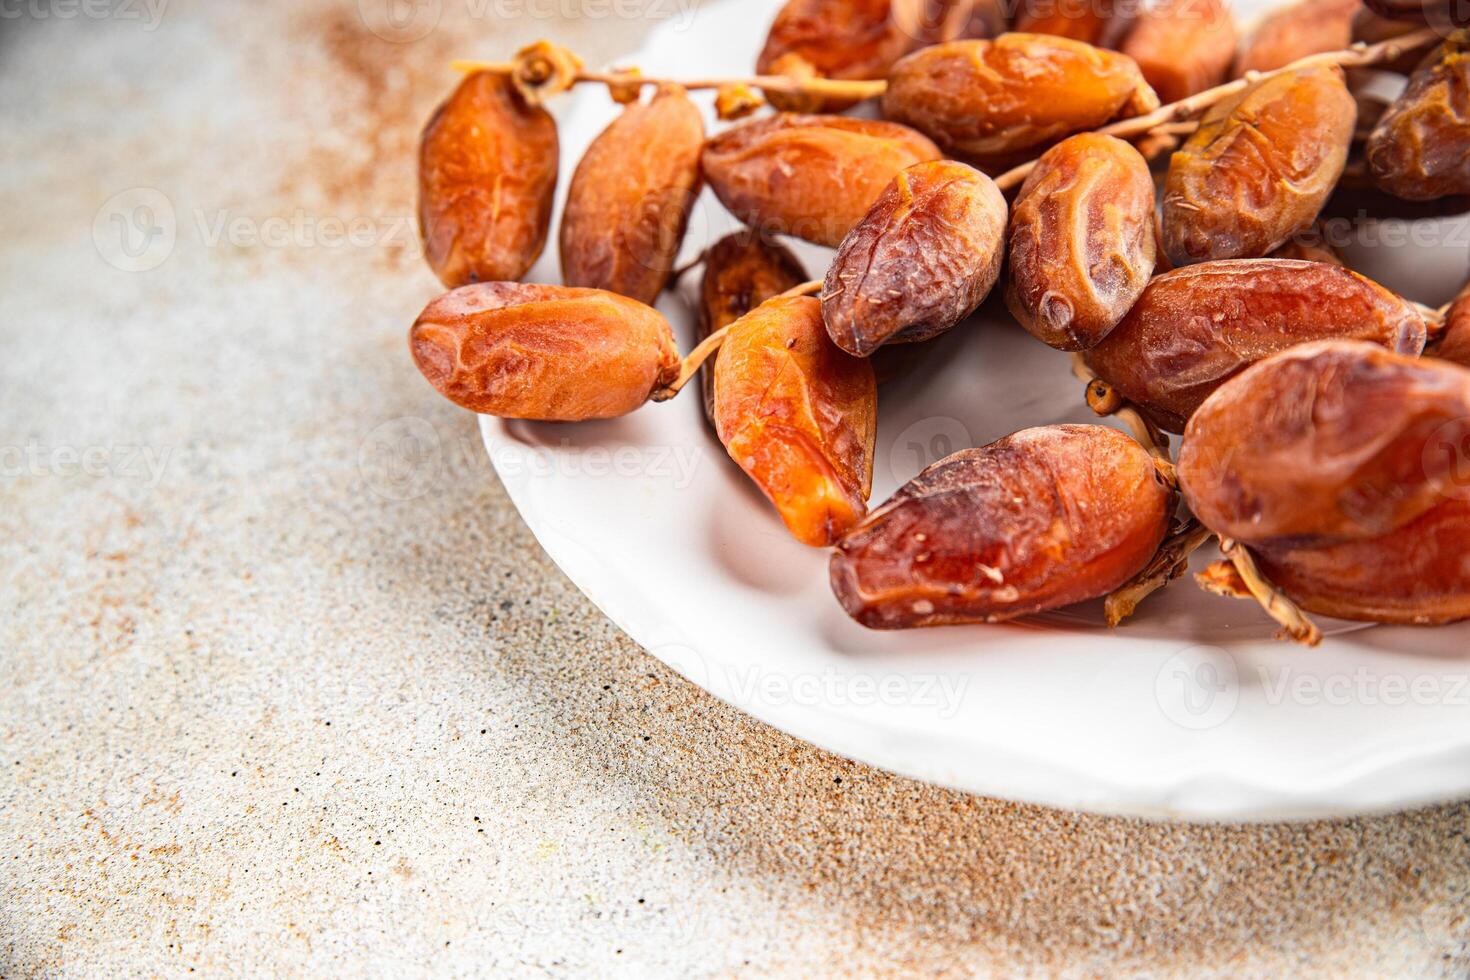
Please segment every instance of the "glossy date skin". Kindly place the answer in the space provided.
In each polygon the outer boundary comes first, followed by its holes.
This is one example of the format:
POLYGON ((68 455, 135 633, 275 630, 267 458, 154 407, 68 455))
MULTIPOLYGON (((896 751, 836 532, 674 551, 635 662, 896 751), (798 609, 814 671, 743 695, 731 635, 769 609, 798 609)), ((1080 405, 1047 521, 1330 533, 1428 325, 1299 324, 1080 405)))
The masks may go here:
POLYGON ((916 165, 898 174, 842 244, 826 276, 821 301, 824 323, 833 343, 854 356, 867 357, 884 344, 925 341, 947 331, 972 312, 992 289, 1000 273, 1007 211, 1005 200, 991 178, 957 161, 935 161, 916 165))
POLYGON ((869 629, 892 629, 1007 620, 1100 596, 1121 585, 1151 559, 1165 535, 1174 498, 1150 455, 1123 432, 1099 426, 1059 425, 1023 430, 980 449, 961 451, 929 467, 840 541, 829 565, 832 590, 850 616, 869 629))
POLYGON ((1158 99, 1130 58, 1069 39, 1033 34, 1009 33, 992 40, 959 41, 927 47, 908 56, 894 66, 882 103, 884 115, 926 133, 951 155, 986 169, 994 169, 1073 133, 1096 128, 1117 117, 1149 111, 1158 106, 1158 99))
POLYGON ((1305 0, 1271 11, 1243 44, 1232 75, 1238 78, 1250 71, 1266 72, 1280 68, 1300 59, 1315 54, 1346 49, 1351 44, 1354 17, 1362 7, 1358 0, 1305 0))
POLYGON ((1222 0, 1164 0, 1141 13, 1129 31, 1119 50, 1137 63, 1144 77, 1165 104, 1175 102, 1221 83, 1227 74, 1236 52, 1237 36, 1232 16, 1222 0))
POLYGON ((427 262, 446 287, 452 288, 475 282, 512 281, 523 277, 543 250, 549 228, 558 167, 558 140, 555 122, 545 110, 525 104, 504 76, 483 72, 468 76, 429 121, 420 139, 418 216, 427 262))
POLYGON ((1407 88, 1385 113, 1369 137, 1364 151, 1370 172, 1378 187, 1394 195, 1409 200, 1428 200, 1470 193, 1470 35, 1460 31, 1432 54, 1411 76, 1407 88))
POLYGON ((471 411, 508 418, 549 421, 574 421, 622 416, 644 404, 655 389, 677 378, 681 364, 669 323, 656 310, 629 298, 602 290, 514 283, 478 283, 450 291, 429 304, 412 327, 409 336, 411 352, 422 374, 444 397, 471 411))
POLYGON ((1342 173, 1352 140, 1357 109, 1339 70, 1332 68, 1303 70, 1272 77, 1209 109, 1198 129, 1172 158, 1165 184, 1163 220, 1165 250, 1175 267, 1206 260, 1264 256, 1314 222, 1342 173))
POLYGON ((1339 266, 1294 260, 1258 259, 1202 263, 1155 277, 1116 329, 1085 355, 1088 366, 1161 428, 1179 433, 1191 415, 1221 385, 1253 363, 1297 344, 1329 338, 1365 340, 1403 354, 1416 355, 1423 351, 1426 335, 1424 320, 1413 306, 1370 280, 1339 266))
POLYGON ((706 180, 725 207, 746 225, 768 234, 785 234, 835 248, 860 220, 895 174, 916 163, 940 158, 941 152, 929 139, 912 129, 895 123, 830 115, 782 114, 738 125, 708 140, 701 159, 706 180))
MULTIPOLYGON (((705 257, 700 303, 699 336, 700 340, 740 318, 766 301, 807 281, 806 271, 790 250, 747 229, 727 235, 710 248, 705 257)), ((701 369, 702 385, 706 416, 714 424, 714 358, 701 369)))
POLYGON ((590 145, 573 175, 560 230, 560 251, 563 279, 567 285, 610 290, 651 305, 665 286, 684 237, 690 211, 700 188, 700 156, 705 138, 701 113, 680 86, 661 88, 649 102, 631 104, 590 145))
POLYGON ((862 519, 871 485, 876 416, 876 386, 869 362, 843 353, 831 343, 822 324, 820 306, 816 298, 804 296, 770 299, 731 326, 715 362, 714 412, 716 432, 731 457, 770 499, 793 537, 807 545, 827 546, 862 519))
POLYGON ((1183 438, 1177 471, 1187 503, 1202 523, 1216 533, 1253 545, 1272 542, 1315 547, 1328 541, 1368 541, 1401 529, 1447 502, 1468 496, 1463 453, 1470 441, 1470 371, 1449 363, 1394 354, 1376 345, 1352 341, 1329 341, 1297 346, 1259 363, 1219 389, 1192 417, 1183 438))
POLYGON ((1091 349, 1109 335, 1146 287, 1155 268, 1154 183, 1145 159, 1130 145, 1111 136, 1079 133, 1046 151, 1022 186, 1015 203, 1008 240, 1010 261, 1006 300, 1011 311, 1029 332, 1055 349, 1070 351, 1091 349))

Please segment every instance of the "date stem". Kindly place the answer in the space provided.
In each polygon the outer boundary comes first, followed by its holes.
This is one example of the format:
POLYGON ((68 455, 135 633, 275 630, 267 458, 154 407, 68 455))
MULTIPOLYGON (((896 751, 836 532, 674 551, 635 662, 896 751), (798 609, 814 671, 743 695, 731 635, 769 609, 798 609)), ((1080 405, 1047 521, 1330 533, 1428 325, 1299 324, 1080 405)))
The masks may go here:
POLYGON ((1114 628, 1133 615, 1140 603, 1149 596, 1185 574, 1192 554, 1215 536, 1191 514, 1176 523, 1172 531, 1148 565, 1125 584, 1107 596, 1105 602, 1105 615, 1108 626, 1114 628))
POLYGON ((1072 372, 1086 384, 1085 397, 1090 408, 1100 417, 1115 417, 1124 422, 1136 440, 1162 465, 1161 470, 1172 482, 1173 470, 1169 449, 1169 439, 1132 404, 1125 399, 1108 383, 1095 375, 1087 365, 1082 354, 1075 352, 1071 355, 1072 372))
POLYGON ((1318 646, 1323 638, 1321 631, 1306 615, 1297 604, 1284 594, 1261 573, 1248 549, 1240 543, 1228 538, 1220 538, 1220 551, 1227 557, 1229 567, 1219 568, 1217 563, 1195 577, 1203 590, 1221 595, 1242 597, 1240 589, 1244 588, 1246 596, 1254 598, 1266 613, 1282 627, 1281 635, 1307 646, 1318 646))
MULTIPOLYGON (((1443 40, 1442 36, 1430 27, 1372 45, 1360 42, 1342 50, 1311 55, 1269 72, 1249 72, 1243 77, 1164 106, 1152 112, 1118 121, 1098 129, 1098 133, 1126 139, 1145 135, 1162 126, 1168 126, 1201 113, 1218 103, 1268 78, 1307 68, 1332 66, 1361 67, 1394 60, 1407 53, 1443 40)), ((1004 172, 994 180, 1000 189, 1008 190, 1022 183, 1036 165, 1035 160, 1004 172)))
MULTIPOLYGON (((656 403, 672 399, 698 372, 708 358, 719 350, 731 329, 741 322, 742 317, 711 333, 703 340, 682 360, 680 371, 676 379, 653 392, 650 399, 656 403)), ((819 291, 823 284, 821 280, 814 280, 801 284, 774 297, 778 299, 810 295, 819 291)))

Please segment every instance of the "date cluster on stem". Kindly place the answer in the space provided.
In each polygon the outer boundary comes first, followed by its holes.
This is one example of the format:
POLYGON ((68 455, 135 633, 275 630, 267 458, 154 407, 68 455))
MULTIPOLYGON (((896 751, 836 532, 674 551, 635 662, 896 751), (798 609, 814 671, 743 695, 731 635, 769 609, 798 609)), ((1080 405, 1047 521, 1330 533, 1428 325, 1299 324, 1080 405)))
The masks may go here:
POLYGON ((1470 209, 1470 43, 1447 0, 1304 0, 1273 13, 1243 40, 1222 0, 1069 6, 1049 0, 789 0, 772 25, 752 80, 688 80, 688 88, 718 88, 723 119, 776 108, 711 134, 686 85, 629 74, 586 75, 572 54, 543 43, 506 68, 471 71, 427 123, 420 150, 419 211, 427 262, 449 291, 428 305, 409 331, 413 360, 439 393, 473 412, 558 423, 613 418, 672 397, 698 374, 709 428, 799 542, 832 549, 831 586, 843 608, 862 625, 880 629, 1001 621, 1111 594, 1109 618, 1183 571, 1189 552, 1212 533, 1234 564, 1205 576, 1213 592, 1250 592, 1299 637, 1314 637, 1300 611, 1380 621, 1435 623, 1470 617, 1470 496, 1455 484, 1470 431, 1470 286, 1447 311, 1429 311, 1345 267, 1322 222, 1371 198, 1379 211, 1470 209), (1093 407, 1134 427, 1043 425, 940 460, 870 512, 879 385, 916 367, 915 349, 964 322, 993 291, 1036 340, 1073 356, 1093 407), (560 155, 556 125, 540 101, 580 81, 602 82, 623 109, 585 151, 569 183, 558 239, 563 286, 521 283, 549 237, 560 155), (697 346, 684 356, 655 301, 675 280, 693 205, 705 188, 745 227, 703 250, 697 346), (1406 74, 1404 94, 1386 104, 1361 86, 1365 68, 1406 74), (836 250, 821 278, 810 278, 782 237, 836 250), (875 98, 882 118, 842 114, 861 98, 875 98), (1183 433, 1177 476, 1163 432, 1183 433))

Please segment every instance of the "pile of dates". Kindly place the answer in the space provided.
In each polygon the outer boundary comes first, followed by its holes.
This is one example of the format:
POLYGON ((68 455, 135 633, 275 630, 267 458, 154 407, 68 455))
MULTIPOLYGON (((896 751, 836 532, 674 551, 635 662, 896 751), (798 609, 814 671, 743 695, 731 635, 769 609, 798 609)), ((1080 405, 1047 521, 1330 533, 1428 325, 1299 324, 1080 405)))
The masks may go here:
POLYGON ((426 260, 449 291, 428 305, 409 332, 412 358, 433 387, 461 407, 501 417, 565 422, 616 417, 672 396, 699 370, 706 414, 718 439, 799 542, 831 550, 831 589, 857 623, 881 629, 999 621, 1113 594, 1155 563, 1172 532, 1192 521, 1248 555, 1270 585, 1307 612, 1362 621, 1432 624, 1470 618, 1470 291, 1446 310, 1429 310, 1350 270, 1320 231, 1332 214, 1451 214, 1470 210, 1470 38, 1437 0, 1305 0, 1271 14, 1243 37, 1222 0, 1074 4, 1052 0, 788 0, 755 65, 761 75, 882 83, 875 113, 846 114, 858 101, 829 88, 767 92, 773 109, 712 133, 687 91, 672 82, 608 89, 623 110, 587 149, 571 180, 558 236, 563 285, 520 283, 547 244, 560 154, 554 119, 506 73, 470 73, 435 113, 421 139, 419 201, 426 260), (901 351, 961 325, 992 292, 1037 341, 1070 354, 1155 436, 1148 445, 1109 425, 1056 425, 1027 429, 936 462, 880 506, 869 508, 880 381, 916 367, 901 351), (706 187, 745 227, 703 251, 698 356, 681 356, 669 323, 651 304, 673 281, 692 206, 706 187), (1369 71, 1312 56, 1417 33, 1439 34, 1369 71), (1121 138, 1096 131, 1183 99, 1182 125, 1121 138), (780 242, 786 236, 836 250, 819 281, 780 242), (1396 72, 1402 94, 1386 101, 1368 90, 1396 72), (1181 434, 1176 461, 1162 432, 1181 434))

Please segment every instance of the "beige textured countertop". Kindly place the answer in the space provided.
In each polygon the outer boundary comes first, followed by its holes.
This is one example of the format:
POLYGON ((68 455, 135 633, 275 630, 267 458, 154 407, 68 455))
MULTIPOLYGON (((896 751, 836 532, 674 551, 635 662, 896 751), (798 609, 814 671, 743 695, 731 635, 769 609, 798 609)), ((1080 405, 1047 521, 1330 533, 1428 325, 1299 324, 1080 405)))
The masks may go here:
POLYGON ((937 973, 1466 974, 1470 969, 1470 807, 1452 806, 1389 818, 1275 827, 1170 826, 1049 811, 943 792, 830 757, 750 721, 668 672, 607 623, 543 556, 482 459, 472 418, 434 397, 408 361, 403 330, 435 286, 418 261, 410 217, 415 131, 447 85, 450 54, 497 56, 552 32, 598 63, 634 46, 648 22, 611 16, 563 24, 556 10, 623 11, 614 4, 443 0, 440 25, 417 43, 389 44, 365 30, 355 2, 173 3, 61 2, 7 6, 0 45, 0 614, 0 975, 234 972, 682 976, 937 973), (407 428, 440 441, 429 462, 384 451, 407 428), (173 213, 173 239, 143 239, 173 213))

